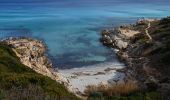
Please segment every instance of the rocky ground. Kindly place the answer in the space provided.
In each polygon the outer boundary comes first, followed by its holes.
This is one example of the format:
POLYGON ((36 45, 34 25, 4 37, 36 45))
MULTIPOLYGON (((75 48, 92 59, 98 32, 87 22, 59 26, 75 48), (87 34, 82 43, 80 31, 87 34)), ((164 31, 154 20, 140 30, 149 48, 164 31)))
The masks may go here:
POLYGON ((47 76, 55 80, 59 81, 61 78, 59 74, 59 73, 52 71, 52 64, 50 60, 49 60, 45 54, 46 50, 46 46, 44 45, 42 41, 34 40, 36 39, 24 38, 9 38, 1 41, 8 43, 6 44, 11 45, 13 50, 20 59, 21 62, 25 65, 29 67, 38 73, 39 73, 43 75, 47 76))
POLYGON ((159 20, 151 19, 147 19, 138 21, 136 24, 127 26, 120 26, 120 27, 113 30, 105 30, 102 32, 102 36, 101 41, 104 45, 117 49, 117 54, 121 61, 122 61, 127 64, 127 69, 126 74, 127 78, 133 80, 137 80, 140 84, 143 89, 159 91, 164 97, 169 100, 170 98, 170 73, 169 75, 170 69, 170 62, 169 58, 170 52, 170 45, 169 47, 170 39, 170 18, 166 18, 159 20))

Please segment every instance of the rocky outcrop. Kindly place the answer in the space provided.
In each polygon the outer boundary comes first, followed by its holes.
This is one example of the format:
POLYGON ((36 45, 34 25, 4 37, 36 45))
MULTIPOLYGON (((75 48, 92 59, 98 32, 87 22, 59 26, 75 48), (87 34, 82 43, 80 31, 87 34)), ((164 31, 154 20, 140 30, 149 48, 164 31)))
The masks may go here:
POLYGON ((167 21, 167 22, 160 20, 151 20, 147 19, 149 20, 141 20, 134 25, 128 26, 122 26, 113 30, 104 30, 102 33, 101 41, 104 45, 118 49, 116 53, 120 59, 120 60, 125 62, 128 70, 126 72, 127 78, 129 78, 133 80, 137 80, 140 84, 143 89, 154 90, 156 90, 163 94, 165 97, 169 98, 170 92, 169 84, 170 76, 168 73, 170 70, 168 66, 170 66, 167 59, 169 59, 164 55, 170 54, 168 43, 169 39, 164 37, 163 39, 164 34, 165 35, 169 37, 167 34, 169 27, 167 23, 170 19, 163 19, 167 21), (166 63, 162 63, 165 61, 161 59, 163 58, 166 59, 166 63), (166 80, 166 82, 162 82, 162 80, 166 80))
POLYGON ((36 39, 24 38, 9 38, 2 41, 5 42, 9 45, 11 45, 13 50, 20 59, 21 62, 25 65, 29 67, 38 73, 42 74, 43 75, 47 76, 57 81, 60 81, 61 79, 61 75, 59 73, 52 71, 52 65, 51 61, 47 58, 45 54, 46 50, 46 46, 44 45, 42 41, 34 40, 36 39))
POLYGON ((127 48, 128 44, 130 38, 134 36, 134 35, 139 33, 139 31, 132 30, 125 28, 117 28, 113 30, 105 30, 102 32, 102 36, 101 40, 104 45, 110 46, 114 47, 118 49, 122 49, 120 50, 127 48))

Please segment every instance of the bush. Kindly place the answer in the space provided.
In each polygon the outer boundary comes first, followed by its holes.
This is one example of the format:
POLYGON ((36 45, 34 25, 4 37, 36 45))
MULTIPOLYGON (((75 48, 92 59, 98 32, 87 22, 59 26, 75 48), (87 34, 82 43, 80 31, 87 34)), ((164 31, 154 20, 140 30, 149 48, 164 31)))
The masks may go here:
POLYGON ((142 34, 138 34, 134 35, 135 36, 131 38, 130 42, 133 44, 138 42, 145 43, 148 41, 148 37, 144 34, 140 33, 142 34))
POLYGON ((109 96, 97 97, 89 96, 88 100, 166 100, 162 97, 161 96, 159 93, 155 92, 135 92, 128 95, 124 96, 109 96))
POLYGON ((4 94, 3 90, 0 90, 0 100, 3 100, 5 98, 5 94, 4 94))
POLYGON ((161 62, 168 65, 170 64, 170 58, 169 60, 170 54, 170 52, 168 52, 164 54, 161 58, 161 62))
POLYGON ((160 21, 160 25, 165 24, 169 24, 170 22, 170 17, 166 17, 168 18, 164 18, 160 21))
POLYGON ((138 84, 132 81, 128 81, 127 83, 123 84, 111 85, 113 86, 107 85, 101 85, 101 84, 97 86, 93 85, 89 86, 86 87, 85 93, 88 95, 90 95, 94 93, 99 93, 97 92, 102 93, 103 93, 104 96, 116 96, 123 95, 127 95, 133 92, 138 91, 139 91, 139 86, 137 85, 138 84))
POLYGON ((37 73, 28 67, 22 64, 19 59, 11 49, 10 47, 5 44, 0 43, 0 100, 2 99, 13 100, 76 100, 80 99, 78 98, 73 94, 68 92, 65 86, 56 82, 48 77, 42 75, 37 73))

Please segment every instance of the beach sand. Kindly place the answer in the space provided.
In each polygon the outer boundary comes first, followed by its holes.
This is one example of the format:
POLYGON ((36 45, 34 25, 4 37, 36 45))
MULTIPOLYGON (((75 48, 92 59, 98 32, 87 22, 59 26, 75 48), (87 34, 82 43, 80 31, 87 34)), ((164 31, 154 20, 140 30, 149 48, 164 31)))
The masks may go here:
POLYGON ((73 92, 77 94, 83 94, 85 89, 86 89, 86 86, 90 85, 107 84, 116 84, 116 82, 123 82, 122 80, 124 79, 125 75, 126 74, 115 71, 118 69, 121 69, 125 67, 123 64, 119 63, 107 62, 108 63, 99 64, 91 66, 88 66, 80 68, 69 69, 59 70, 59 71, 63 76, 65 80, 66 81, 67 81, 69 89, 73 92))

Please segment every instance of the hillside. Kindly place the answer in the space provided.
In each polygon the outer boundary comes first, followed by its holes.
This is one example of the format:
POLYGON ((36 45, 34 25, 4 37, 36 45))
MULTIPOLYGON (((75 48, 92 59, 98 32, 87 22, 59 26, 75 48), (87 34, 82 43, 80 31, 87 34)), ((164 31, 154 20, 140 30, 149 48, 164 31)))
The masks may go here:
POLYGON ((117 54, 121 61, 122 61, 127 65, 126 72, 125 72, 127 76, 126 76, 128 80, 135 80, 137 81, 139 86, 140 86, 140 91, 145 94, 149 92, 153 92, 157 93, 161 95, 161 98, 151 98, 147 100, 169 100, 170 98, 170 67, 170 58, 169 60, 170 52, 170 17, 169 17, 158 20, 154 19, 146 19, 140 20, 135 24, 131 25, 121 26, 118 28, 113 29, 115 30, 103 30, 102 35, 101 42, 105 45, 109 47, 117 49, 117 54))
POLYGON ((66 88, 62 85, 53 80, 48 77, 38 74, 34 71, 21 63, 16 55, 11 49, 11 47, 6 45, 7 44, 0 43, 0 100, 24 100, 78 100, 78 98, 71 93, 68 92, 66 88))

